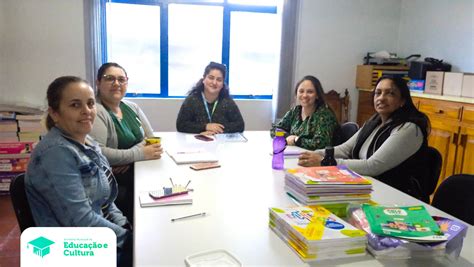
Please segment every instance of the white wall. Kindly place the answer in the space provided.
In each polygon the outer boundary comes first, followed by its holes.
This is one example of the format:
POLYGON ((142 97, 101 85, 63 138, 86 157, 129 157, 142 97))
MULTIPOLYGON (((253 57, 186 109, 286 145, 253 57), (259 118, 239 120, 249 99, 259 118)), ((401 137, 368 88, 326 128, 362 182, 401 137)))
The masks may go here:
POLYGON ((359 0, 355 1, 331 0, 303 0, 300 7, 299 26, 297 41, 295 79, 299 79, 305 75, 311 74, 317 77, 321 82, 326 92, 332 89, 342 93, 345 88, 349 88, 350 103, 350 120, 355 121, 356 117, 358 93, 355 89, 356 66, 363 63, 363 58, 366 52, 375 52, 380 50, 397 51, 398 33, 400 18, 400 0, 359 0))
POLYGON ((452 71, 470 72, 474 72, 474 0, 402 0, 401 8, 402 12, 400 24, 400 39, 399 48, 400 54, 406 55, 420 53, 422 58, 429 57, 440 59, 452 64, 452 71))
POLYGON ((26 103, 34 105, 43 105, 46 94, 46 88, 53 79, 62 75, 75 75, 85 77, 85 66, 83 14, 83 0, 50 0, 46 1, 38 0, 2 0, 2 11, 4 15, 4 27, 6 31, 2 39, 3 45, 2 50, 5 56, 1 62, 5 62, 6 68, 4 81, 1 85, 5 89, 4 100, 16 103, 26 103))
MULTIPOLYGON (((5 74, 6 68, 5 50, 4 46, 5 40, 5 30, 6 32, 5 25, 6 21, 4 15, 4 5, 3 1, 0 1, 0 84, 4 83, 6 82, 6 78, 5 74)), ((5 95, 5 87, 1 85, 0 86, 0 95, 5 95)))
MULTIPOLYGON (((302 0, 298 20, 295 80, 307 74, 312 74, 320 78, 326 90, 334 89, 341 92, 345 88, 349 88, 352 105, 350 119, 355 120, 358 95, 355 86, 356 65, 361 63, 365 52, 383 50, 393 51, 402 56, 416 52, 444 59, 463 71, 474 71, 473 64, 474 28, 472 0, 346 0, 302 0), (433 22, 419 23, 418 20, 427 21, 436 16, 444 18, 438 18, 435 24, 442 27, 425 34, 433 22), (441 31, 443 39, 436 37, 441 31), (449 40, 443 40, 447 35, 449 40), (430 9, 424 6, 431 5, 430 9)), ((83 2, 89 0, 0 0, 0 91, 3 101, 26 103, 34 105, 43 105, 47 86, 55 78, 61 75, 76 75, 84 77, 86 72, 85 57, 84 17, 83 2)), ((175 120, 182 100, 144 99, 135 99, 149 116, 154 128, 160 131, 175 131, 175 120)), ((238 104, 246 122, 246 130, 265 130, 271 127, 271 101, 260 101, 238 100, 238 104)))

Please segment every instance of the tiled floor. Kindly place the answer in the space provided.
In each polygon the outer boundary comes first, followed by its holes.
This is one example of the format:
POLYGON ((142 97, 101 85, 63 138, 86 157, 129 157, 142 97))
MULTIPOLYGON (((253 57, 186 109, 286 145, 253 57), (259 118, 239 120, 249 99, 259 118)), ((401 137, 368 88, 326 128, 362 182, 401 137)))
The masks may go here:
POLYGON ((10 199, 10 196, 0 196, 0 267, 16 267, 20 266, 20 232, 14 212, 10 199))

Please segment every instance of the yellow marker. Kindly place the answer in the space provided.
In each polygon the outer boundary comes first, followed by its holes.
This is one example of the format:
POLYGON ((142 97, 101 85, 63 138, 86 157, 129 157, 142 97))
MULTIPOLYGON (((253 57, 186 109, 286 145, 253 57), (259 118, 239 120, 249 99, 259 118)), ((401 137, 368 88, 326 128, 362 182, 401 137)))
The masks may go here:
POLYGON ((150 137, 145 139, 146 145, 156 144, 160 144, 161 142, 161 137, 150 137))

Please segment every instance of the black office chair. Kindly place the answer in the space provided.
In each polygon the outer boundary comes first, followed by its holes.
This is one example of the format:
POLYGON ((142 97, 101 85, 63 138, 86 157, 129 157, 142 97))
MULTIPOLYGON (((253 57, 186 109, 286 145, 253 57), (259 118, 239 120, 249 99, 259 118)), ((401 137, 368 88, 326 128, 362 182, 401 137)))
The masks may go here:
POLYGON ((427 150, 427 158, 428 170, 427 179, 425 179, 425 191, 428 196, 429 196, 433 193, 437 186, 442 167, 442 157, 438 150, 436 148, 432 147, 428 147, 427 150))
POLYGON ((351 138, 359 129, 359 125, 357 123, 353 122, 347 122, 343 124, 342 123, 341 130, 342 137, 341 142, 342 140, 341 144, 345 142, 351 138))
POLYGON ((416 163, 420 166, 412 166, 415 168, 415 172, 414 176, 409 177, 409 189, 406 193, 418 199, 423 201, 428 204, 430 204, 430 196, 434 191, 437 185, 441 170, 442 166, 442 157, 436 148, 430 147, 428 146, 424 151, 422 157, 423 163, 416 163))
POLYGON ((26 195, 24 179, 25 175, 26 174, 22 173, 14 178, 11 182, 10 187, 10 195, 13 206, 17 219, 21 232, 30 227, 34 227, 35 223, 31 211, 26 195))
POLYGON ((341 144, 345 142, 351 138, 359 129, 359 127, 357 123, 353 122, 347 122, 336 128, 332 140, 333 146, 336 146, 341 144))
POLYGON ((468 174, 457 174, 449 177, 442 182, 435 194, 431 205, 441 210, 474 226, 474 175, 468 174))

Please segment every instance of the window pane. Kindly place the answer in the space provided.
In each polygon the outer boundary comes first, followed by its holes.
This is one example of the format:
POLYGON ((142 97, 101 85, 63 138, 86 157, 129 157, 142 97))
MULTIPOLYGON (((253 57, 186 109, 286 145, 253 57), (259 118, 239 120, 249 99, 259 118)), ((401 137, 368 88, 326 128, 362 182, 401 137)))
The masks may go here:
POLYGON ((259 1, 251 0, 228 0, 228 3, 233 4, 247 5, 260 6, 276 6, 276 0, 257 0, 259 1))
POLYGON ((117 62, 125 68, 130 78, 128 89, 128 93, 152 93, 156 94, 160 93, 160 7, 156 6, 112 3, 107 3, 107 43, 108 61, 117 62))
POLYGON ((229 85, 231 94, 236 95, 270 95, 277 90, 279 73, 280 49, 281 23, 280 14, 249 13, 251 12, 232 12, 231 16, 230 61, 229 85))
POLYGON ((205 66, 211 61, 221 62, 222 52, 222 34, 223 8, 218 6, 206 6, 175 4, 169 4, 169 60, 169 96, 180 96, 185 95, 202 76, 205 66))

